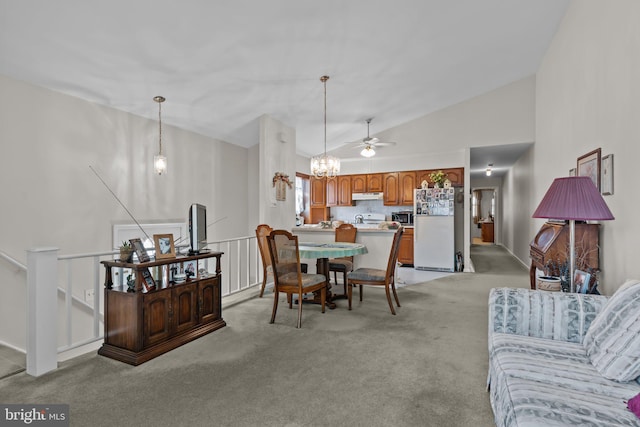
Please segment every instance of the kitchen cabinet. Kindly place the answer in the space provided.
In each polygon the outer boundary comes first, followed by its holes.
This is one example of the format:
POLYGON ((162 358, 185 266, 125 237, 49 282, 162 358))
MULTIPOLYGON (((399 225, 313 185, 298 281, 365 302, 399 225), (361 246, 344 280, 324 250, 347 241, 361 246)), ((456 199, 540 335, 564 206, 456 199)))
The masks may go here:
POLYGON ((317 207, 326 207, 326 178, 319 178, 312 176, 310 179, 310 205, 312 208, 317 207))
POLYGON ((412 172, 399 172, 399 205, 405 206, 409 206, 413 205, 414 194, 414 190, 416 187, 416 176, 415 172, 411 171, 412 172))
POLYGON ((411 171, 405 172, 394 172, 384 174, 383 203, 386 206, 411 206, 413 203, 413 191, 415 188, 415 172, 411 171))
POLYGON ((351 193, 362 193, 367 192, 367 174, 360 174, 358 175, 351 175, 351 193))
POLYGON ((382 192, 384 187, 383 178, 383 174, 379 173, 380 174, 367 174, 367 192, 382 192))
POLYGON ((355 203, 352 200, 351 179, 351 175, 343 175, 326 179, 326 207, 341 206, 351 206, 355 203))
POLYGON ((351 179, 351 193, 377 192, 382 192, 384 184, 383 183, 383 178, 384 174, 380 173, 375 174, 364 174, 350 175, 351 179))
POLYGON ((138 365, 191 341, 225 326, 226 322, 221 318, 221 280, 220 259, 223 252, 211 252, 196 255, 184 256, 141 263, 128 263, 117 260, 100 262, 105 266, 104 313, 104 343, 97 353, 132 365, 138 365), (155 288, 143 292, 143 277, 155 269, 168 270, 171 266, 190 261, 200 262, 209 258, 215 258, 215 273, 189 279, 182 283, 164 283, 158 281, 155 288), (113 283, 113 269, 118 274, 128 270, 136 278, 132 292, 128 290, 128 286, 113 283))
POLYGON ((400 199, 399 190, 399 172, 392 172, 390 173, 385 173, 383 181, 384 184, 383 189, 383 204, 386 206, 394 206, 398 205, 400 199))
POLYGON ((447 178, 451 181, 452 186, 464 186, 464 168, 451 168, 447 169, 438 169, 424 170, 416 171, 416 188, 420 188, 422 181, 427 180, 429 187, 433 187, 433 183, 429 177, 430 174, 439 170, 442 170, 443 173, 447 174, 447 178))
POLYGON ((329 207, 334 206, 338 206, 338 177, 332 177, 330 178, 326 178, 326 206, 329 207))
POLYGON ((401 238, 399 247, 398 252, 398 262, 404 265, 414 265, 414 228, 405 227, 404 232, 401 238))
POLYGON ((337 177, 338 183, 337 182, 338 198, 338 206, 350 206, 354 205, 354 201, 352 200, 351 179, 351 175, 343 175, 337 177))

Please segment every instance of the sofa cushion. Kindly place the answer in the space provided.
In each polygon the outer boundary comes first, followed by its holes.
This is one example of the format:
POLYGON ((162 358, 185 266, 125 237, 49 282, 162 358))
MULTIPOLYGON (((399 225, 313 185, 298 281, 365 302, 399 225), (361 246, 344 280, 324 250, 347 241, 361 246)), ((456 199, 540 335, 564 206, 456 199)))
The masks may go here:
POLYGON ((497 426, 519 426, 562 425, 599 426, 608 425, 639 426, 640 422, 626 407, 624 402, 640 392, 640 386, 634 382, 622 383, 604 379, 591 364, 581 344, 507 334, 497 333, 491 337, 490 371, 490 397, 497 426))
POLYGON ((606 378, 618 381, 630 381, 640 376, 640 281, 631 281, 624 284, 609 300, 603 309, 592 322, 584 338, 583 345, 591 362, 601 375, 606 378))

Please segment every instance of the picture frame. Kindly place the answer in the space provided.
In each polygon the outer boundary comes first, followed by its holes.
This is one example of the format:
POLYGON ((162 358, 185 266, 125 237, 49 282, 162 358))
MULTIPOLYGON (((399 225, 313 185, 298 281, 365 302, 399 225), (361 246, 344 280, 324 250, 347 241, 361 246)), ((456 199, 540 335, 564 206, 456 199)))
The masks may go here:
POLYGON ((613 159, 613 154, 609 154, 602 157, 602 161, 601 168, 602 166, 601 185, 602 185, 601 192, 602 195, 614 195, 614 181, 613 174, 614 170, 613 159))
POLYGON ((198 277, 198 269, 197 260, 189 260, 191 261, 187 261, 183 262, 181 270, 186 276, 186 280, 197 279, 198 277))
POLYGON ((571 177, 576 176, 576 168, 573 168, 569 170, 569 176, 571 177))
POLYGON ((155 259, 161 259, 176 258, 176 252, 173 238, 173 234, 154 234, 153 236, 155 248, 155 259))
POLYGON ((580 270, 576 269, 574 273, 574 283, 575 293, 581 293, 585 294, 588 292, 591 276, 591 274, 585 272, 580 270))
POLYGON ((600 190, 601 162, 601 148, 598 148, 577 158, 577 176, 589 176, 598 190, 600 190))
POLYGON ((136 254, 138 258, 139 262, 143 263, 144 262, 149 262, 150 258, 140 238, 134 238, 129 240, 133 249, 136 254))
POLYGON ((148 291, 155 290, 156 286, 155 281, 152 276, 148 268, 146 268, 142 270, 141 269, 142 283, 145 291, 148 292, 148 291))

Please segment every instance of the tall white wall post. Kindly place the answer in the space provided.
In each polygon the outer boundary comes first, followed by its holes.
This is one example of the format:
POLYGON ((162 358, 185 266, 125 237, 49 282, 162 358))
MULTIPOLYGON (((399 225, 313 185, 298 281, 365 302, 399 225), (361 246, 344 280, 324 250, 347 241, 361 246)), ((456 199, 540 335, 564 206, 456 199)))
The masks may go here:
POLYGON ((57 312, 58 308, 57 299, 58 263, 58 248, 38 248, 27 251, 27 335, 26 373, 36 377, 57 369, 57 312))

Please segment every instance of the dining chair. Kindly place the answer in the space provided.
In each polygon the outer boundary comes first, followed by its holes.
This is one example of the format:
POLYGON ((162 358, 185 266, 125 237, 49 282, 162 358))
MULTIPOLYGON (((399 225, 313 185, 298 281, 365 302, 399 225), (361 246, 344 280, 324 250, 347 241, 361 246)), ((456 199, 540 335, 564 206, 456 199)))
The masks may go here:
POLYGON ((322 312, 325 312, 327 284, 327 276, 320 274, 307 274, 302 272, 299 253, 298 237, 285 230, 273 230, 267 237, 269 251, 274 279, 274 303, 270 323, 274 323, 277 310, 280 291, 286 293, 290 310, 292 306, 293 295, 298 294, 298 311, 297 328, 301 327, 303 295, 315 291, 320 291, 322 312))
POLYGON ((257 242, 261 257, 263 269, 263 279, 259 295, 260 299, 262 297, 268 280, 268 276, 272 275, 272 271, 271 260, 268 248, 267 240, 267 236, 273 231, 273 228, 266 224, 261 224, 257 226, 256 231, 257 242))
POLYGON ((392 314, 396 314, 391 298, 391 291, 392 291, 398 308, 400 305, 395 286, 395 273, 399 248, 401 237, 404 231, 403 227, 400 227, 394 235, 386 270, 371 268, 359 268, 347 274, 348 288, 348 309, 352 310, 352 289, 354 285, 359 285, 360 302, 363 300, 363 285, 384 286, 388 303, 392 314))
MULTIPOLYGON (((337 286, 337 272, 342 272, 343 276, 344 294, 347 295, 347 273, 353 271, 353 263, 354 257, 350 256, 348 257, 344 257, 329 259, 329 271, 334 273, 334 281, 337 286)), ((335 230, 335 242, 342 242, 355 243, 356 239, 357 229, 353 224, 345 224, 347 223, 339 225, 335 230)))

